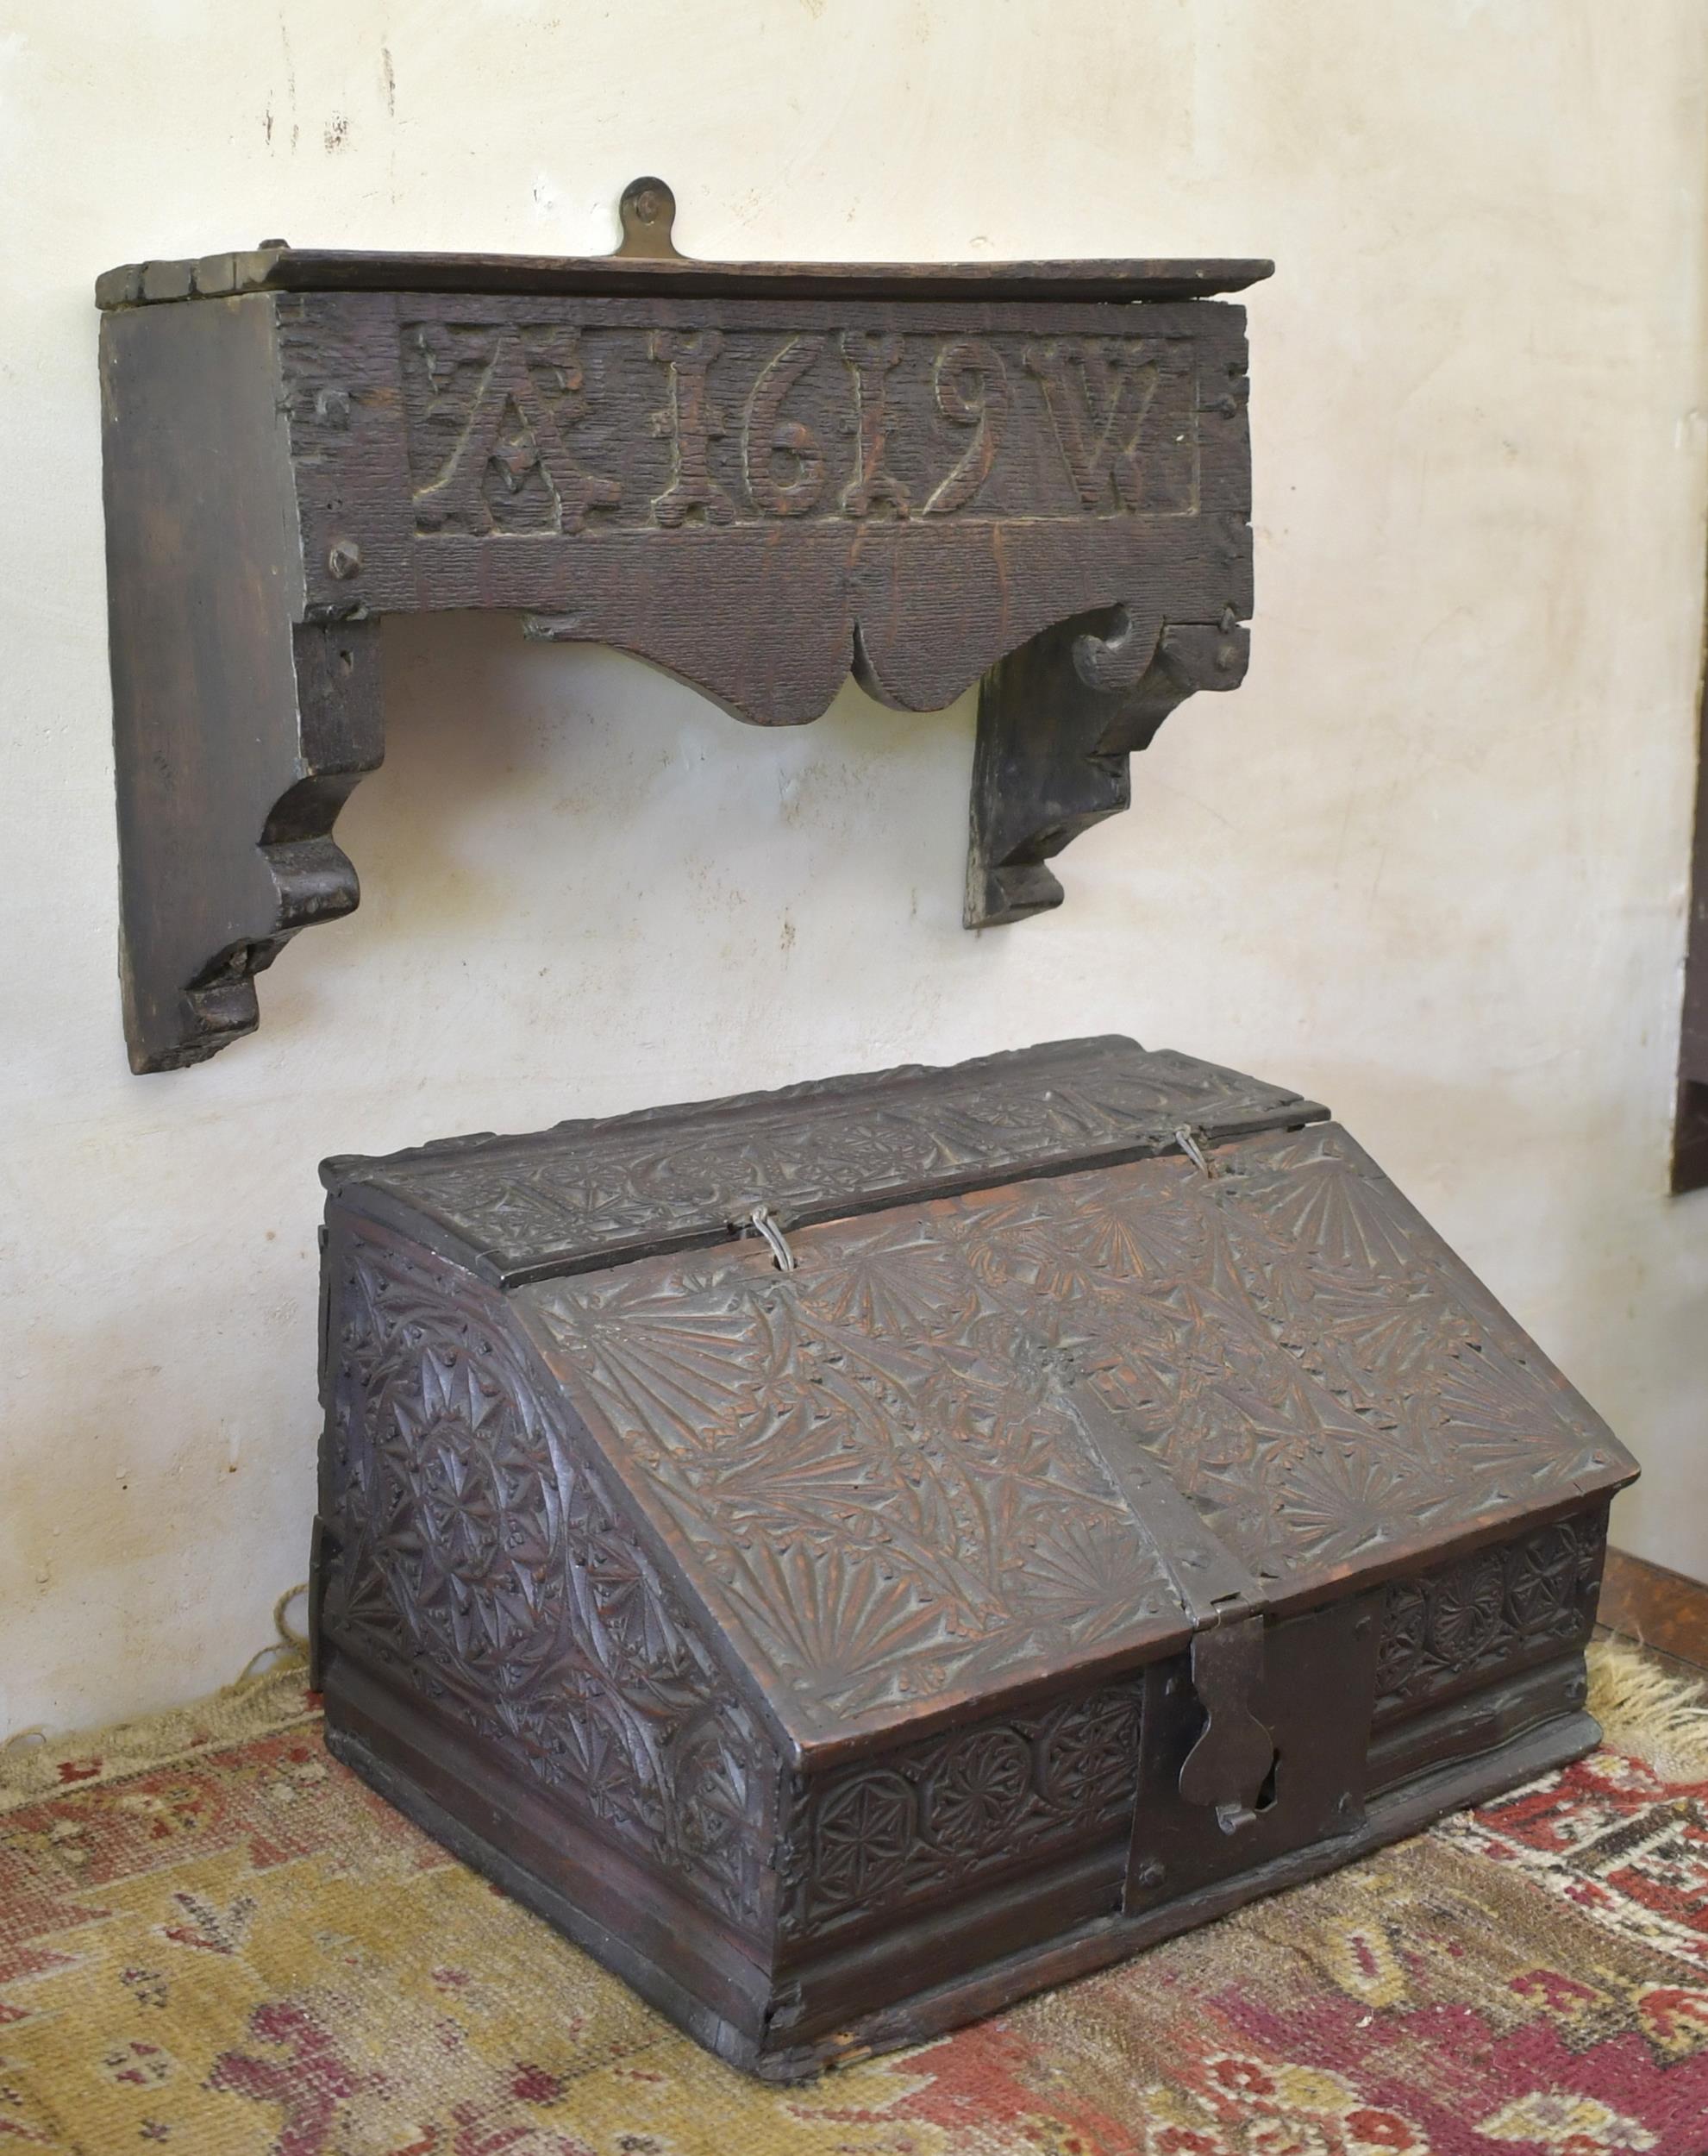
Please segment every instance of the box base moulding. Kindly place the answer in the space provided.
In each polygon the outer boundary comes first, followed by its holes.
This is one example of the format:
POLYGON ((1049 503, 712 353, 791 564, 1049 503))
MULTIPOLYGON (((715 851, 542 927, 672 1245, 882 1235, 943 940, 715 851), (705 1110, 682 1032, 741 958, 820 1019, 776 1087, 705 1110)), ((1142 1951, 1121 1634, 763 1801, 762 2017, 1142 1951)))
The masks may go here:
POLYGON ((915 1972, 948 1962, 958 1973, 905 1992, 883 2009, 839 2012, 851 1990, 870 1994, 873 1971, 834 1953, 773 1988, 764 1971, 730 1946, 712 1984, 721 2005, 691 1990, 648 1952, 648 1933, 660 1922, 676 1929, 686 1912, 641 1914, 626 1859, 559 1821, 542 1829, 544 1808, 516 1785, 496 1778, 441 1720, 341 1664, 328 1685, 327 1741, 332 1752, 427 1833, 604 1964, 712 2053, 758 2078, 783 2084, 809 2078, 829 2066, 907 2046, 1008 2007, 1029 1994, 1076 1979, 1254 1901, 1305 1882, 1584 1755, 1599 1741, 1600 1728, 1582 1707, 1584 1657, 1574 1654, 1477 1695, 1467 1710, 1485 1731, 1503 1732, 1487 1748, 1421 1769, 1374 1796, 1355 1827, 1131 1914, 1123 1909, 1129 1850, 1122 1835, 1057 1874, 995 1888, 979 1900, 883 1941, 884 1958, 915 1972), (1028 1934, 1022 1943, 967 1967, 968 1934, 1028 1934))

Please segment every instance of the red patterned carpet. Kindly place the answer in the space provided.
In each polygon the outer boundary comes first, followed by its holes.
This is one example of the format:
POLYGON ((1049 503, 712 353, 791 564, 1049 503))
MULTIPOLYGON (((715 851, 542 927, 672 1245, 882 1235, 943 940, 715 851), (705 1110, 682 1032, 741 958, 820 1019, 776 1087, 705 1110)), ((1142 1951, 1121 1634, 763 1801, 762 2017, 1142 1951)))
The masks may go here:
POLYGON ((86 1754, 41 1752, 0 1776, 0 2151, 272 2152, 283 2156, 1708 2156, 1708 1748, 1699 1735, 1640 1744, 1613 1705, 1615 1748, 1361 1865, 950 2038, 779 2091, 747 2081, 709 2059, 578 1952, 444 1855, 326 1757, 310 1702, 288 1675, 168 1727, 113 1733, 86 1754))

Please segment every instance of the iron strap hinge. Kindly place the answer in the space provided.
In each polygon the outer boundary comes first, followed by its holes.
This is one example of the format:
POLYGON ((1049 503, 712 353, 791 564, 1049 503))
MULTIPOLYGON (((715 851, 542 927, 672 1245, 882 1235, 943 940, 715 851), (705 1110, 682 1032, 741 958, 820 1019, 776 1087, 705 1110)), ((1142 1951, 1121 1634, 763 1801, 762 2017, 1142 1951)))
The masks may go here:
POLYGON ((1183 1802, 1212 1809, 1224 1833, 1236 1833, 1253 1820, 1277 1755, 1273 1733, 1254 1709, 1263 1695, 1266 1664, 1265 1588, 1239 1557, 1215 1536, 1165 1470, 1125 1428, 1093 1384, 1077 1375, 1061 1384, 1059 1394, 1086 1432, 1122 1491, 1136 1524, 1148 1539, 1192 1626, 1190 1680, 1206 1720, 1180 1768, 1179 1790, 1183 1802))

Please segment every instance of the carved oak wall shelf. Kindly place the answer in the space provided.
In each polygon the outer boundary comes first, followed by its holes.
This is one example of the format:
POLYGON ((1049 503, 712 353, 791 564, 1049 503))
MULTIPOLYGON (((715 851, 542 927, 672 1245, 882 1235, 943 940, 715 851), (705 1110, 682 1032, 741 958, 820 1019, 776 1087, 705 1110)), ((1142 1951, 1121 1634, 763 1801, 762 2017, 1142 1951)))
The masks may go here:
POLYGON ((377 623, 384 614, 477 607, 517 611, 531 636, 604 642, 651 660, 755 724, 800 724, 822 713, 850 670, 881 701, 907 710, 940 709, 981 676, 966 920, 973 928, 1014 920, 1060 902, 1047 860, 1085 827, 1129 804, 1127 757, 1194 688, 1230 688, 1244 674, 1252 587, 1243 310, 1207 301, 1271 273, 1261 260, 866 266, 695 263, 673 249, 670 191, 646 179, 626 191, 617 254, 591 260, 260 250, 116 269, 98 280, 127 1040, 136 1071, 176 1069, 208 1056, 257 1024, 254 978, 297 930, 354 907, 356 875, 329 834, 341 805, 383 753, 377 623))

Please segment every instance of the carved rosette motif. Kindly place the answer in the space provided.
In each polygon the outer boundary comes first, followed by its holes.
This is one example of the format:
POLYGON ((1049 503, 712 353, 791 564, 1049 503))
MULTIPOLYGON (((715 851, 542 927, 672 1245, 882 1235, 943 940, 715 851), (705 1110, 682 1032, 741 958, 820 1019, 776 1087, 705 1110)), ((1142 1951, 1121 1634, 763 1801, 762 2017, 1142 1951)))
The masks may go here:
POLYGON ((839 1771, 810 1786, 801 1799, 785 1845, 779 1921, 786 1935, 801 1936, 823 1926, 896 1912, 996 1877, 1015 1865, 1031 1869, 1051 1854, 1091 1845, 1129 1828, 1136 1783, 1141 1692, 1137 1682, 1101 1688, 1034 1716, 991 1719, 839 1771))
POLYGON ((1587 1643, 1593 1623, 1605 1546, 1605 1512, 1600 1509, 1570 1517, 1422 1574, 1392 1582, 1386 1590, 1377 1677, 1377 1719, 1409 1708, 1508 1666, 1522 1665, 1587 1643))
POLYGON ((448 1269, 358 1232, 338 1273, 327 1501, 335 1545, 322 1616, 329 1640, 400 1675, 537 1781, 600 1835, 665 1867, 684 1889, 741 1923, 759 1921, 770 1750, 749 1713, 734 1699, 698 1627, 586 1463, 570 1456, 555 1414, 489 1321, 479 1288, 448 1269))

